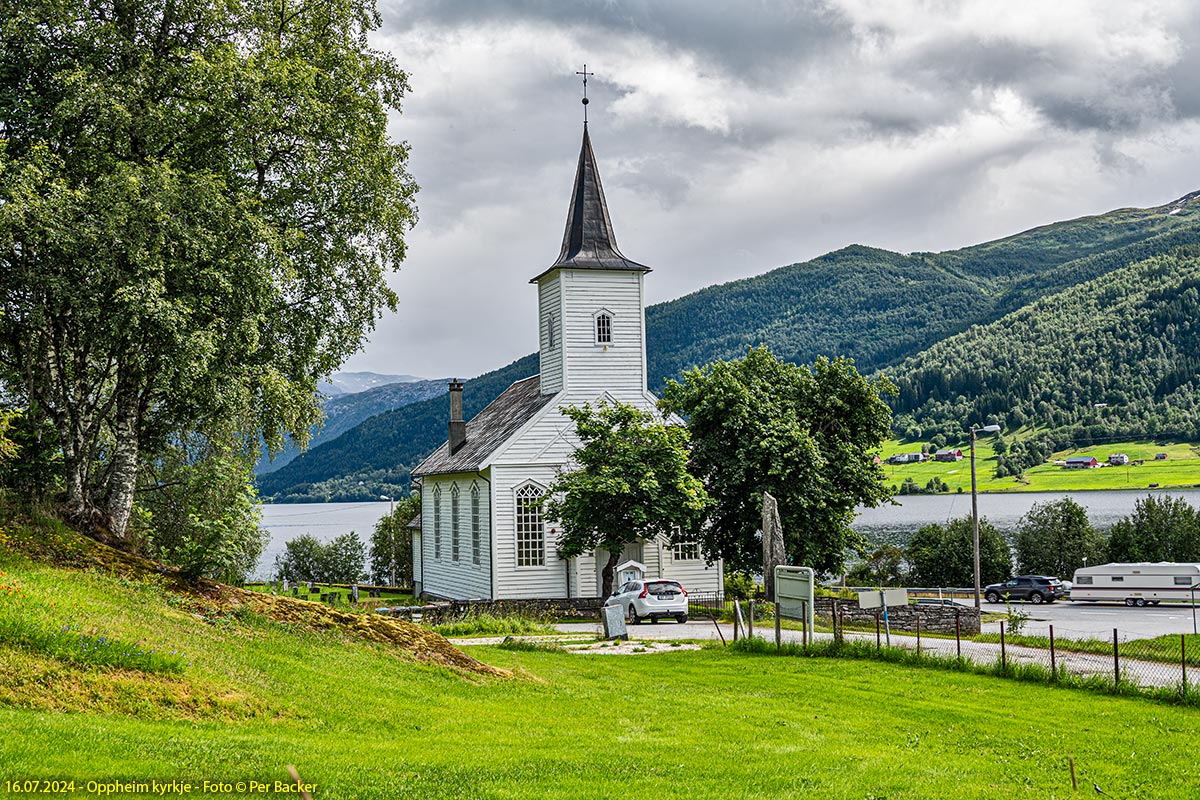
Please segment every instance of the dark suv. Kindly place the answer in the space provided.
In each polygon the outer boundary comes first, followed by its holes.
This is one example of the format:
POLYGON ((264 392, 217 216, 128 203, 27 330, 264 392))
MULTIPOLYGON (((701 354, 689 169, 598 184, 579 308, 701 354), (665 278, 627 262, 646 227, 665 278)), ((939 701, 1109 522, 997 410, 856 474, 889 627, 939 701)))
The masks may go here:
POLYGON ((1004 582, 987 586, 983 592, 988 603, 998 603, 1004 600, 1025 600, 1035 604, 1054 601, 1066 596, 1066 590, 1061 580, 1056 577, 1029 575, 1022 575, 1010 579, 1004 582))

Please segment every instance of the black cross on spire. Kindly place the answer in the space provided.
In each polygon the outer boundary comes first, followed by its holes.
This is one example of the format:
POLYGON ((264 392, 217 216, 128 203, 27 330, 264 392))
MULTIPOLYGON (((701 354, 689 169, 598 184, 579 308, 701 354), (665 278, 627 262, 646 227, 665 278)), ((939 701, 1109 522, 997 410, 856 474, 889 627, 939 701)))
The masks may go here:
POLYGON ((589 103, 589 100, 587 96, 587 80, 589 76, 594 75, 594 73, 588 71, 585 63, 582 71, 577 71, 575 74, 582 76, 583 82, 583 93, 582 104, 584 108, 584 124, 587 125, 587 107, 589 103))

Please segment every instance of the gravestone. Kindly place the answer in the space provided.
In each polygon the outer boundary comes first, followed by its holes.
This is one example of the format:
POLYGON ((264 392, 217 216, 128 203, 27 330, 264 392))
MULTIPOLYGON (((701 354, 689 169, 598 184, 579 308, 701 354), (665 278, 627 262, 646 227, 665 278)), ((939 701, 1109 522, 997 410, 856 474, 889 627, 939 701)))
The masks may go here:
POLYGON ((290 583, 287 578, 283 578, 282 582, 283 590, 286 594, 290 589, 290 583))
POLYGON ((291 593, 293 597, 298 597, 299 595, 299 587, 292 587, 291 589, 291 593))
POLYGON ((351 602, 357 604, 359 600, 359 589, 357 584, 352 584, 350 588, 351 602))
POLYGON ((608 605, 601 608, 605 639, 618 639, 629 640, 624 609, 621 605, 608 605))

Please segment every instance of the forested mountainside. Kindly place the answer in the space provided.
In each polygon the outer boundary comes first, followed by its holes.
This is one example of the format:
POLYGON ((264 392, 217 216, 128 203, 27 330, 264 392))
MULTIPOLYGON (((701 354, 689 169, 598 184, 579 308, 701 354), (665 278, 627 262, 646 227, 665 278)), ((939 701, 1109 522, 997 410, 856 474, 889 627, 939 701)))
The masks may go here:
POLYGON ((894 364, 974 324, 988 323, 1045 295, 1183 244, 1200 242, 1200 192, 1162 206, 1150 209, 1126 209, 1040 227, 996 241, 953 251, 904 255, 856 245, 758 276, 708 288, 648 310, 648 369, 651 389, 693 365, 740 356, 750 346, 765 342, 783 359, 807 364, 820 355, 853 356, 861 372, 868 372, 894 364))
MULTIPOLYGON (((652 390, 694 365, 741 356, 749 346, 764 343, 782 357, 803 364, 822 354, 852 356, 863 373, 894 367, 944 340, 992 323, 1040 299, 1136 263, 1191 245, 1200 245, 1200 192, 1152 209, 1126 209, 1040 227, 1007 238, 954 251, 905 255, 857 245, 758 276, 709 288, 647 309, 648 373, 652 390)), ((445 438, 447 409, 444 398, 438 397, 384 413, 332 441, 327 440, 259 481, 263 496, 278 500, 365 499, 393 491, 378 487, 407 485, 408 472, 445 438)), ((537 373, 537 357, 532 355, 466 383, 465 398, 468 419, 515 380, 537 373)), ((917 418, 939 425, 939 411, 909 405, 904 426, 918 427, 917 418)), ((1031 423, 1047 407, 1034 405, 1031 423)))
MULTIPOLYGON (((282 468, 258 478, 260 495, 278 502, 376 499, 382 494, 394 496, 407 494, 410 470, 446 439, 449 404, 446 394, 446 384, 442 382, 437 396, 374 416, 339 436, 307 451, 282 468)), ((463 395, 464 417, 469 420, 513 382, 538 372, 538 358, 533 354, 465 383, 463 395)))
POLYGON ((1023 461, 1019 452, 1012 455, 1013 466, 1028 466, 1056 450, 1118 439, 1153 438, 1200 441, 1200 246, 1192 245, 1135 263, 1037 301, 989 325, 977 327, 939 343, 888 371, 901 390, 894 402, 896 430, 907 437, 926 440, 940 434, 949 441, 961 441, 964 424, 980 421, 999 422, 1008 430, 1026 426, 1039 429, 1018 451, 1038 447, 1023 461))
MULTIPOLYGON (((327 441, 331 441, 370 417, 442 394, 447 393, 447 379, 409 380, 410 376, 374 376, 380 378, 395 377, 402 380, 369 389, 347 393, 344 388, 342 393, 325 399, 322 406, 325 419, 323 425, 314 429, 309 442, 310 450, 327 441)), ((275 471, 290 463, 301 452, 291 440, 272 460, 264 453, 255 468, 255 473, 260 475, 275 471)), ((355 384, 346 381, 341 384, 353 389, 355 384)), ((373 375, 373 373, 353 373, 350 375, 373 375)))

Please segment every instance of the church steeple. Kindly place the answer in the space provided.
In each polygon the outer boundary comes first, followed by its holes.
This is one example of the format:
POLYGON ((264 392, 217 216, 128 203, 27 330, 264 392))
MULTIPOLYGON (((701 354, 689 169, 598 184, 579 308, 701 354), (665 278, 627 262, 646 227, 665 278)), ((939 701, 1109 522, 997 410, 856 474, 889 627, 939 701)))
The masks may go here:
POLYGON ((585 126, 582 144, 561 251, 556 261, 546 270, 530 281, 536 282, 550 271, 560 268, 614 270, 649 272, 650 268, 627 258, 618 249, 614 230, 608 211, 588 130, 585 126))

